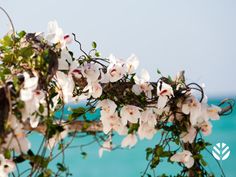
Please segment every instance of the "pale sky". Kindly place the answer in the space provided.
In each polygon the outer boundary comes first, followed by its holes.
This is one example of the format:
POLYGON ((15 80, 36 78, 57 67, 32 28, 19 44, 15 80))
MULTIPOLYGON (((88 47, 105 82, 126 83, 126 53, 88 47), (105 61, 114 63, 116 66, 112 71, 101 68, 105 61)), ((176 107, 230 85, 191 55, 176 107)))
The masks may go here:
MULTIPOLYGON (((143 67, 148 70, 153 81, 158 79, 156 72, 157 68, 161 70, 163 74, 174 76, 179 70, 185 70, 188 83, 189 82, 205 83, 207 94, 211 96, 236 96, 236 0, 116 0, 42 0, 38 1, 26 0, 0 0, 0 5, 6 9, 12 18, 17 31, 24 29, 29 32, 46 31, 48 21, 53 20, 57 20, 59 24, 64 30, 65 33, 76 33, 83 44, 85 49, 89 48, 92 41, 97 41, 98 48, 104 57, 112 53, 117 57, 126 58, 133 53, 137 55, 140 60, 140 71, 143 67)), ((0 32, 1 36, 7 31, 9 23, 1 11, 0 16, 0 32)), ((74 45, 71 49, 77 49, 74 45)))

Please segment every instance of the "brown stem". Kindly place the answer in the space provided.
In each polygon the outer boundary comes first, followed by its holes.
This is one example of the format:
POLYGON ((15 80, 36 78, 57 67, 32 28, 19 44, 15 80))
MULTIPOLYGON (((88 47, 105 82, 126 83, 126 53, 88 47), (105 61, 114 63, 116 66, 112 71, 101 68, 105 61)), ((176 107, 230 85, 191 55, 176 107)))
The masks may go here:
MULTIPOLYGON (((101 132, 103 130, 101 121, 86 122, 84 121, 72 121, 74 122, 67 123, 65 124, 63 121, 62 125, 66 125, 67 125, 70 132, 75 132, 73 131, 82 132, 101 132)), ((24 123, 24 130, 31 131, 35 131, 39 133, 45 134, 46 130, 46 125, 43 124, 39 124, 36 128, 32 128, 29 123, 24 123)))

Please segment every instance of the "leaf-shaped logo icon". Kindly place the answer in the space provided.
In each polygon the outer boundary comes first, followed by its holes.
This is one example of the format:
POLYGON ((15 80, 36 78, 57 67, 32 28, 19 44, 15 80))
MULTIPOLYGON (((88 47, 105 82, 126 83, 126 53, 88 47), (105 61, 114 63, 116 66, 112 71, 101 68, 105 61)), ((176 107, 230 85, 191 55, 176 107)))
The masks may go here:
POLYGON ((213 147, 212 154, 215 158, 215 159, 219 160, 223 160, 222 161, 227 159, 229 157, 230 153, 229 146, 228 146, 224 143, 218 143, 213 147))

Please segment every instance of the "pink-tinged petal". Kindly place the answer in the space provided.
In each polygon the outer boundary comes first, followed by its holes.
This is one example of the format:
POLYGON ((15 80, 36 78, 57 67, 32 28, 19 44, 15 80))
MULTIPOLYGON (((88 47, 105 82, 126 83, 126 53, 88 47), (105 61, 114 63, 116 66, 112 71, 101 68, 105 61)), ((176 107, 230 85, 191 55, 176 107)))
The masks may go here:
POLYGON ((190 109, 188 105, 189 104, 183 104, 182 107, 182 112, 187 115, 188 114, 190 113, 190 109))
POLYGON ((190 117, 191 126, 192 125, 196 125, 198 122, 198 120, 202 114, 200 105, 199 107, 195 107, 191 108, 190 117))
POLYGON ((40 118, 38 117, 31 117, 30 120, 30 124, 32 128, 36 128, 38 126, 40 118))
POLYGON ((101 114, 105 116, 108 116, 114 114, 116 110, 117 106, 114 101, 113 101, 109 99, 105 99, 103 100, 98 102, 97 106, 96 104, 96 109, 101 108, 101 114))
POLYGON ((157 106, 159 109, 163 109, 166 105, 168 101, 168 97, 166 96, 159 96, 157 104, 157 106))
POLYGON ((110 152, 112 150, 113 146, 112 145, 112 140, 110 136, 106 141, 105 140, 102 146, 99 150, 98 153, 99 153, 99 157, 101 158, 103 154, 104 151, 106 151, 110 152))
POLYGON ((135 134, 128 134, 122 141, 121 143, 121 147, 124 148, 128 147, 129 149, 133 147, 137 142, 137 138, 135 134))
POLYGON ((137 68, 139 64, 139 60, 137 58, 133 53, 126 61, 126 66, 128 75, 129 74, 133 74, 134 72, 137 68))
POLYGON ((139 107, 131 105, 125 105, 127 106, 123 106, 120 111, 120 113, 123 123, 126 123, 127 121, 127 120, 132 123, 137 123, 139 118, 141 117, 141 113, 140 112, 141 109, 139 107))
POLYGON ((93 83, 92 86, 92 97, 95 98, 99 98, 102 94, 102 90, 103 92, 102 87, 99 83, 93 83))
POLYGON ((189 157, 189 160, 185 163, 184 163, 187 168, 191 168, 194 164, 194 158, 193 157, 189 157))
POLYGON ((3 177, 8 177, 8 174, 14 171, 15 169, 15 164, 12 160, 6 159, 5 158, 1 153, 0 155, 0 176, 3 177))
POLYGON ((68 50, 66 48, 61 51, 61 55, 59 59, 58 60, 58 70, 68 70, 69 68, 69 64, 72 63, 72 58, 68 50))
POLYGON ((5 159, 5 161, 0 165, 2 165, 4 170, 3 170, 7 175, 15 170, 15 163, 11 160, 5 159))
POLYGON ((99 70, 100 66, 98 64, 94 63, 84 63, 82 71, 83 76, 86 77, 89 82, 97 82, 100 75, 100 68, 99 70))
POLYGON ((111 62, 110 63, 107 69, 107 73, 106 73, 108 77, 110 82, 115 82, 119 80, 125 75, 126 71, 126 66, 124 62, 118 59, 116 59, 112 54, 109 58, 111 62))
POLYGON ((115 126, 114 125, 114 130, 120 135, 127 135, 128 133, 128 128, 121 123, 119 125, 115 126))
POLYGON ((108 119, 107 121, 102 121, 103 127, 103 131, 106 135, 107 134, 111 131, 112 127, 111 128, 109 121, 108 123, 108 119))
POLYGON ((204 122, 201 124, 200 125, 201 130, 204 136, 210 135, 212 131, 212 126, 210 122, 208 121, 206 122, 204 122))
POLYGON ((171 97, 169 96, 174 96, 173 90, 171 86, 170 85, 166 83, 161 80, 157 83, 157 95, 160 96, 167 96, 171 97))
POLYGON ((182 152, 179 152, 173 155, 170 159, 171 161, 184 163, 184 164, 187 168, 191 168, 192 167, 194 163, 194 158, 193 160, 192 154, 191 152, 187 150, 183 150, 182 152))
POLYGON ((171 156, 170 160, 174 162, 180 162, 181 161, 183 157, 182 154, 177 153, 175 154, 172 156, 171 156))
POLYGON ((141 77, 142 83, 147 82, 150 80, 150 76, 147 70, 143 69, 141 71, 141 77))
POLYGON ((185 143, 190 142, 188 143, 193 143, 194 140, 196 136, 197 131, 196 130, 194 127, 189 127, 191 128, 188 128, 187 132, 184 132, 180 134, 181 140, 185 143))
POLYGON ((149 123, 147 124, 151 127, 155 127, 155 126, 157 122, 157 117, 155 113, 154 115, 153 109, 148 109, 144 111, 141 113, 141 119, 140 117, 141 123, 140 121, 141 125, 143 123, 149 123))
POLYGON ((101 158, 103 154, 104 148, 99 148, 99 153, 98 151, 99 154, 100 159, 101 158))
POLYGON ((132 86, 132 92, 136 94, 136 95, 140 95, 142 91, 139 85, 136 84, 132 86))
POLYGON ((210 120, 219 120, 220 118, 219 113, 221 110, 221 108, 217 106, 213 105, 210 105, 212 106, 207 108, 207 112, 208 116, 212 119, 210 120))
POLYGON ((145 138, 151 140, 155 134, 157 132, 155 128, 148 125, 148 123, 144 123, 140 125, 138 129, 138 133, 139 137, 141 140, 145 138))

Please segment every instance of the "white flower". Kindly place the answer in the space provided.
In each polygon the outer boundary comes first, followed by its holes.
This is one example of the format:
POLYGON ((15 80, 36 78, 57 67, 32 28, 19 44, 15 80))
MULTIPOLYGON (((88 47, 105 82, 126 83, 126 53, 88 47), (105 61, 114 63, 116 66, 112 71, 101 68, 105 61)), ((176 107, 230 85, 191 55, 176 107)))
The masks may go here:
POLYGON ((173 96, 174 96, 173 90, 171 86, 168 84, 167 84, 161 80, 160 80, 157 85, 157 95, 159 96, 158 99, 157 107, 161 109, 165 107, 169 99, 173 96))
POLYGON ((1 155, 0 153, 0 177, 8 177, 8 174, 14 171, 15 169, 15 164, 12 160, 6 159, 5 158, 2 153, 1 155))
POLYGON ((34 90, 36 91, 32 92, 33 94, 31 99, 27 101, 24 101, 25 105, 24 104, 24 109, 21 110, 22 116, 22 121, 26 121, 28 119, 30 120, 30 124, 32 128, 38 127, 37 126, 39 122, 40 118, 40 117, 36 115, 33 115, 33 113, 37 112, 43 115, 46 114, 46 106, 43 113, 40 113, 39 110, 40 104, 45 105, 45 99, 44 101, 45 96, 44 92, 40 90, 34 90))
POLYGON ((200 124, 199 123, 199 127, 200 127, 203 134, 204 135, 206 136, 211 134, 212 130, 212 126, 210 122, 208 121, 206 121, 204 122, 200 124))
POLYGON ((137 136, 134 134, 128 134, 122 141, 121 143, 121 147, 124 148, 129 147, 129 149, 133 147, 137 142, 137 136))
POLYGON ((23 87, 20 91, 20 99, 23 101, 28 101, 32 99, 34 94, 33 93, 36 89, 38 85, 38 77, 30 77, 28 73, 25 72, 23 73, 24 77, 24 82, 23 87))
POLYGON ((57 71, 55 80, 56 78, 57 84, 58 86, 61 91, 60 94, 59 92, 61 98, 63 99, 65 103, 73 102, 74 101, 73 98, 73 92, 75 84, 74 83, 72 76, 69 74, 67 75, 60 71, 57 71))
POLYGON ((92 83, 88 83, 88 85, 82 90, 84 91, 88 91, 88 95, 87 95, 88 97, 92 96, 94 98, 99 98, 102 94, 102 85, 101 87, 100 83, 96 82, 90 82, 92 83))
POLYGON ((103 131, 106 135, 107 134, 112 130, 113 130, 117 131, 119 135, 126 135, 128 132, 128 128, 122 124, 120 117, 119 117, 117 112, 113 113, 115 114, 104 116, 102 116, 101 119, 103 126, 103 131))
POLYGON ((13 116, 10 116, 8 122, 13 131, 7 135, 5 139, 5 143, 2 145, 4 148, 16 150, 14 151, 19 154, 22 153, 28 153, 26 152, 30 149, 31 145, 28 139, 27 138, 25 133, 23 129, 23 125, 12 115, 13 116))
POLYGON ((102 86, 97 82, 93 82, 91 85, 91 91, 92 93, 91 94, 93 98, 99 98, 102 94, 102 86))
POLYGON ((101 116, 106 116, 114 114, 116 110, 117 104, 116 106, 115 102, 109 99, 105 99, 103 100, 98 102, 97 107, 96 105, 96 109, 99 108, 101 108, 101 116))
POLYGON ((85 77, 86 77, 88 81, 93 82, 98 81, 98 79, 100 75, 99 65, 95 63, 91 63, 92 62, 88 63, 84 63, 82 72, 84 76, 85 77))
POLYGON ((69 68, 69 64, 73 63, 72 62, 72 58, 69 52, 66 48, 65 48, 61 50, 60 58, 58 60, 58 70, 68 70, 69 68))
POLYGON ((135 75, 134 78, 136 84, 140 84, 148 82, 150 80, 150 76, 147 70, 143 69, 141 71, 141 75, 139 79, 138 76, 135 75))
POLYGON ((187 130, 187 132, 182 132, 180 135, 181 140, 185 143, 190 142, 188 143, 193 143, 194 139, 195 139, 196 135, 197 132, 195 128, 191 126, 191 128, 190 126, 187 130))
POLYGON ((111 151, 113 147, 112 146, 112 140, 110 136, 103 144, 102 146, 99 150, 99 157, 101 158, 103 154, 104 151, 106 151, 110 152, 111 151))
POLYGON ((140 117, 141 123, 142 125, 142 123, 146 123, 151 127, 155 127, 155 126, 157 122, 157 116, 158 115, 154 114, 153 109, 147 109, 141 113, 141 119, 140 117))
POLYGON ((140 112, 141 108, 138 107, 133 105, 125 105, 127 106, 123 106, 120 111, 120 114, 122 119, 122 123, 125 125, 127 124, 127 120, 128 121, 132 123, 137 123, 139 118, 141 117, 141 113, 140 112))
POLYGON ((209 117, 213 120, 219 120, 220 118, 219 113, 221 110, 221 108, 217 106, 213 105, 211 105, 211 106, 207 108, 207 113, 209 117))
POLYGON ((143 69, 141 72, 141 76, 139 79, 135 74, 134 79, 136 84, 134 86, 133 84, 132 90, 136 95, 140 95, 143 91, 147 97, 150 98, 152 97, 152 92, 153 88, 151 84, 149 82, 150 78, 149 73, 145 70, 143 69))
POLYGON ((64 125, 60 124, 62 125, 64 130, 60 132, 56 132, 56 134, 54 134, 46 143, 46 147, 47 145, 48 149, 52 150, 54 146, 68 135, 69 130, 67 125, 64 125))
POLYGON ((198 119, 200 115, 201 116, 203 109, 202 111, 202 106, 200 102, 193 96, 191 96, 187 98, 182 106, 182 112, 185 114, 190 114, 190 121, 192 125, 196 125, 198 123, 198 119))
POLYGON ((136 69, 137 69, 139 64, 139 60, 137 58, 133 53, 126 61, 126 65, 127 73, 129 74, 133 74, 136 69))
POLYGON ((66 47, 66 43, 67 44, 71 42, 70 36, 69 38, 69 35, 64 35, 63 30, 59 27, 57 22, 55 21, 50 21, 48 24, 48 33, 45 38, 50 42, 54 44, 59 43, 60 43, 60 46, 62 49, 66 47))
POLYGON ((73 75, 76 79, 79 79, 83 77, 82 73, 83 71, 82 66, 81 68, 78 62, 79 61, 74 60, 76 61, 71 62, 70 67, 69 74, 73 75))
POLYGON ((117 112, 116 112, 113 114, 101 117, 101 119, 103 126, 103 132, 106 134, 108 134, 113 128, 116 124, 118 124, 120 119, 117 112))
POLYGON ((109 56, 110 62, 110 63, 107 69, 106 77, 108 78, 110 82, 115 82, 121 79, 125 74, 126 68, 125 64, 117 59, 112 55, 109 56))
POLYGON ((155 128, 154 127, 149 125, 147 121, 146 123, 143 123, 139 126, 138 131, 139 138, 142 139, 146 138, 150 140, 151 139, 152 139, 156 132, 157 132, 155 128))
POLYGON ((191 151, 185 150, 181 152, 179 152, 173 155, 170 159, 172 161, 176 162, 180 162, 184 164, 187 168, 191 168, 194 164, 194 158, 192 157, 192 153, 190 152, 191 151))
POLYGON ((32 114, 38 110, 41 104, 45 101, 44 98, 45 96, 42 90, 36 90, 38 85, 38 77, 30 77, 28 73, 24 72, 26 73, 23 73, 24 77, 24 82, 23 87, 20 91, 20 98, 25 104, 24 109, 21 110, 22 116, 22 120, 25 121, 29 118, 30 119, 30 123, 33 128, 37 127, 39 121, 39 117, 35 116, 36 115, 32 116, 32 114))

